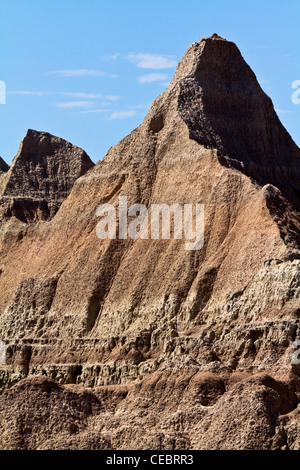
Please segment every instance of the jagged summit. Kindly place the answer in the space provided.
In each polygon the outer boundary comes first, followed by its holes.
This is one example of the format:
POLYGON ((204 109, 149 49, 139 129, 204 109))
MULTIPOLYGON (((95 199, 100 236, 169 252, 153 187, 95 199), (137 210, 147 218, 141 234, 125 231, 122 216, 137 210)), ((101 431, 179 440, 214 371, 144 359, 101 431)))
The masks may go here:
POLYGON ((281 124, 275 112, 270 98, 264 93, 259 84, 254 73, 246 63, 236 45, 229 41, 221 41, 214 38, 205 38, 192 45, 193 54, 189 51, 191 69, 180 81, 179 110, 189 129, 192 137, 205 146, 218 149, 220 154, 247 164, 253 162, 263 165, 273 164, 280 159, 290 160, 296 157, 300 161, 299 150, 281 124))
MULTIPOLYGON (((235 169, 252 178, 261 186, 268 184, 275 185, 293 205, 300 210, 300 150, 281 123, 274 109, 272 101, 262 89, 254 73, 244 59, 236 44, 214 34, 209 38, 203 38, 189 47, 177 67, 174 76, 167 89, 153 102, 143 123, 135 132, 144 135, 145 143, 148 142, 148 133, 155 135, 159 141, 167 143, 174 132, 188 132, 189 138, 197 142, 201 147, 211 150, 223 166, 235 169)), ((141 158, 146 158, 143 152, 132 152, 127 160, 126 153, 128 137, 120 145, 120 153, 116 147, 109 151, 104 160, 113 167, 122 161, 125 169, 139 162, 141 158)), ((161 153, 159 158, 166 158, 161 153)))
MULTIPOLYGON (((47 132, 39 131, 31 129, 28 129, 21 143, 17 154, 12 163, 12 167, 16 167, 20 161, 35 164, 44 160, 51 160, 51 156, 56 160, 59 165, 60 156, 64 151, 67 155, 61 161, 61 163, 69 161, 78 167, 79 172, 86 170, 86 167, 92 166, 89 158, 83 150, 67 141, 59 137, 57 137, 47 132), (72 162, 71 156, 72 152, 74 156, 74 161, 72 162), (77 157, 75 157, 75 152, 79 153, 77 157)), ((55 172, 54 168, 51 169, 55 172)))
POLYGON ((210 39, 214 39, 226 41, 227 40, 223 38, 216 33, 213 33, 211 37, 210 38, 210 39))
POLYGON ((28 220, 39 218, 47 219, 55 214, 63 200, 67 197, 75 181, 94 165, 88 156, 83 150, 60 138, 47 133, 29 129, 22 141, 17 154, 5 176, 5 180, 0 191, 2 216, 9 216, 13 215, 22 220, 28 220))
POLYGON ((290 201, 300 207, 300 150, 282 125, 274 109, 272 101, 261 88, 254 73, 245 61, 236 45, 214 34, 209 38, 203 38, 191 45, 178 65, 174 76, 167 90, 153 103, 146 121, 158 122, 157 117, 167 126, 168 120, 174 124, 174 110, 186 124, 190 138, 204 147, 215 151, 221 164, 238 170, 251 177, 261 185, 270 183, 279 188, 290 201))

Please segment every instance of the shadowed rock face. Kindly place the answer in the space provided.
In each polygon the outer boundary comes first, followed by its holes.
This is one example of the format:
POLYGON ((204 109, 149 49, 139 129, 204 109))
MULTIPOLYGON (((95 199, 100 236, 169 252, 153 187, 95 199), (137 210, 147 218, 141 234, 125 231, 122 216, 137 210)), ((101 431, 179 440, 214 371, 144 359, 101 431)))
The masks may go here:
POLYGON ((29 129, 22 142, 18 152, 10 168, 7 172, 5 181, 0 194, 2 218, 14 216, 20 220, 27 221, 40 219, 44 220, 54 216, 64 199, 68 196, 75 181, 94 165, 85 152, 81 149, 60 138, 51 135, 45 132, 40 132, 29 129))
POLYGON ((254 75, 233 43, 214 35, 190 46, 177 68, 169 87, 154 101, 143 123, 108 152, 102 161, 74 182, 87 168, 83 151, 47 134, 34 133, 24 140, 12 166, 6 174, 1 200, 27 198, 30 217, 3 212, 0 235, 0 337, 7 346, 7 364, 0 367, 0 382, 11 389, 0 396, 0 416, 6 424, 22 397, 34 393, 35 399, 19 409, 18 422, 25 422, 28 408, 38 415, 45 406, 45 386, 57 411, 54 428, 25 423, 31 431, 25 439, 20 430, 3 425, 2 447, 19 448, 193 448, 297 448, 299 441, 292 429, 297 415, 299 366, 291 364, 292 342, 300 338, 299 310, 300 280, 300 222, 297 197, 299 186, 299 150, 278 119, 271 101, 261 89, 254 75), (127 196, 128 204, 205 204, 205 246, 200 251, 186 251, 185 240, 99 240, 96 235, 96 210, 101 202, 118 206, 119 196, 127 196), (93 387, 93 407, 85 411, 86 396, 80 406, 82 386, 93 387), (46 216, 40 216, 33 202, 35 197, 47 202, 46 216), (74 176, 72 191, 68 183, 70 174, 74 176), (261 370, 269 374, 261 378, 255 378, 261 370), (56 191, 61 195, 59 211, 56 198, 56 191), (155 426, 157 414, 162 414, 162 420, 155 426), (142 427, 136 431, 137 416, 142 427))
POLYGON ((3 172, 3 173, 8 171, 9 167, 4 160, 0 157, 0 173, 3 172))
POLYGON ((227 166, 235 168, 252 177, 262 185, 270 183, 280 188, 286 196, 299 207, 300 181, 300 151, 280 122, 274 110, 271 99, 261 89, 254 73, 246 63, 234 43, 217 38, 211 38, 200 41, 192 46, 193 62, 190 72, 180 83, 179 110, 181 116, 188 126, 191 138, 208 148, 217 149, 220 162, 227 166))

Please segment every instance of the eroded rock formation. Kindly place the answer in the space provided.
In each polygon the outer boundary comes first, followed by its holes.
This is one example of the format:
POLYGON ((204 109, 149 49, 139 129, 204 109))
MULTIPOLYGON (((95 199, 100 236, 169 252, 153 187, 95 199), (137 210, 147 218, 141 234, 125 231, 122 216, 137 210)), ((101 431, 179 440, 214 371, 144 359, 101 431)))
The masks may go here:
POLYGON ((299 201, 300 151, 278 119, 271 101, 261 89, 254 74, 245 62, 235 44, 213 35, 190 46, 179 64, 170 85, 153 103, 143 123, 104 156, 93 169, 82 151, 60 145, 51 162, 52 167, 35 165, 16 182, 17 162, 28 168, 27 160, 42 144, 41 133, 28 151, 22 147, 12 166, 4 175, 6 195, 28 197, 32 182, 36 183, 49 209, 45 216, 26 217, 2 215, 0 238, 0 337, 7 345, 7 363, 0 368, 0 383, 9 389, 0 396, 0 414, 2 421, 0 448, 153 448, 157 449, 186 448, 299 448, 298 427, 299 366, 291 363, 293 341, 300 338, 299 306, 300 280, 299 234, 300 230, 299 201), (100 203, 118 204, 119 196, 127 196, 128 204, 205 204, 205 246, 200 251, 186 251, 184 240, 99 240, 96 235, 96 210, 100 203), (69 153, 75 157, 68 173, 58 176, 54 165, 69 153), (43 416, 43 429, 27 418, 26 409, 43 416), (55 206, 56 190, 63 195, 55 206), (50 185, 45 182, 44 167, 49 175, 50 185), (7 426, 15 412, 15 426, 7 426), (50 397, 51 407, 45 402, 50 397))
POLYGON ((62 139, 41 131, 28 130, 10 167, 0 161, 0 168, 7 172, 2 184, 0 179, 0 207, 1 221, 11 217, 15 217, 20 220, 26 222, 34 220, 45 220, 54 216, 64 199, 68 196, 75 181, 94 165, 83 150, 62 139))

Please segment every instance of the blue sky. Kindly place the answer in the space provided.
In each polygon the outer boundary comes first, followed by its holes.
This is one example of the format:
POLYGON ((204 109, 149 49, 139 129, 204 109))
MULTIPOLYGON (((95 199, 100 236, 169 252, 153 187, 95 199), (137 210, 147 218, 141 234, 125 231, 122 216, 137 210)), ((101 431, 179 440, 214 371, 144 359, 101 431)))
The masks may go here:
POLYGON ((9 164, 17 151, 21 140, 28 128, 46 131, 63 138, 83 148, 95 162, 102 158, 108 149, 141 123, 153 99, 165 89, 175 70, 176 65, 190 44, 215 32, 238 45, 245 59, 255 72, 263 89, 272 99, 281 120, 296 142, 300 146, 300 106, 292 103, 292 82, 300 79, 300 31, 299 24, 300 0, 260 0, 94 0, 0 0, 0 42, 1 46, 0 79, 6 83, 6 105, 0 105, 0 154, 9 164))

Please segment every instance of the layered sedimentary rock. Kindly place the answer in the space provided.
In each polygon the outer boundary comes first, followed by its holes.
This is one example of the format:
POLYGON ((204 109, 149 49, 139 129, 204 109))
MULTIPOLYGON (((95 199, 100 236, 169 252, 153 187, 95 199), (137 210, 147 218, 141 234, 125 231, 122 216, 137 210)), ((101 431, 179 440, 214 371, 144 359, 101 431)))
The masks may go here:
POLYGON ((11 388, 1 395, 0 415, 8 422, 22 395, 34 396, 34 402, 19 408, 17 422, 31 430, 25 438, 19 428, 9 429, 3 424, 2 447, 25 448, 199 448, 297 448, 299 442, 294 428, 297 417, 299 367, 292 363, 292 343, 300 337, 299 307, 300 279, 299 235, 300 231, 299 200, 300 151, 278 119, 271 101, 261 89, 253 73, 234 44, 215 35, 190 46, 180 63, 169 86, 153 103, 143 123, 117 145, 108 151, 103 160, 76 181, 70 193, 54 216, 34 218, 29 225, 27 220, 3 219, 0 237, 0 337, 7 345, 7 364, 0 369, 1 384, 11 388), (96 234, 97 218, 96 210, 100 203, 109 203, 118 208, 119 196, 127 196, 128 206, 139 202, 149 208, 154 204, 205 204, 204 246, 201 250, 187 251, 185 240, 117 239, 99 240, 96 234), (55 408, 53 415, 57 437, 52 435, 53 427, 40 429, 25 419, 26 409, 32 406, 33 414, 45 409, 43 423, 50 419, 43 393, 48 389, 55 408), (85 400, 94 404, 86 411, 85 400), (159 413, 163 416, 158 423, 154 419, 159 413), (59 411, 62 404, 67 404, 64 413, 59 411), (83 386, 95 388, 86 392, 83 386), (231 413, 234 425, 229 424, 231 413))
POLYGON ((288 381, 262 374, 256 376, 234 373, 229 376, 187 369, 183 371, 168 371, 154 373, 138 383, 88 389, 77 385, 60 385, 54 380, 44 377, 26 378, 2 395, 0 403, 0 440, 2 449, 38 449, 42 450, 69 449, 121 449, 178 449, 185 450, 196 449, 247 450, 288 449, 299 450, 299 441, 297 437, 299 430, 296 390, 299 386, 299 380, 288 381))

